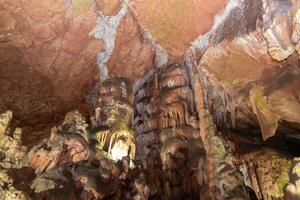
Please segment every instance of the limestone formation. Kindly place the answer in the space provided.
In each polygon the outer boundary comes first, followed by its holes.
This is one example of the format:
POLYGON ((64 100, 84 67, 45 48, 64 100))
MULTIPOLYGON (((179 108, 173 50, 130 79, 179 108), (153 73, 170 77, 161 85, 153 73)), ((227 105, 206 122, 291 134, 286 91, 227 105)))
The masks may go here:
POLYGON ((11 111, 7 111, 7 112, 0 115, 0 134, 3 135, 7 135, 8 130, 9 132, 9 127, 13 116, 11 111))
POLYGON ((169 65, 149 78, 148 82, 135 94, 134 103, 136 106, 136 112, 135 125, 138 133, 137 140, 137 158, 144 161, 144 166, 150 167, 159 159, 162 165, 161 169, 164 174, 164 180, 161 186, 168 199, 195 198, 199 195, 199 189, 200 185, 197 179, 198 165, 205 152, 199 134, 199 126, 196 113, 195 114, 194 97, 189 84, 189 79, 187 71, 182 65, 169 65), (155 148, 160 149, 160 154, 153 154, 155 148))
POLYGON ((275 198, 279 199, 283 199, 284 195, 284 189, 287 185, 290 179, 289 176, 289 171, 291 167, 291 158, 287 155, 285 155, 273 149, 258 149, 258 150, 241 155, 240 156, 240 160, 241 160, 245 169, 240 171, 244 172, 245 183, 247 186, 253 189, 259 199, 270 199, 270 200, 275 198))
POLYGON ((12 178, 7 175, 7 170, 0 169, 0 199, 7 200, 30 200, 33 198, 30 198, 28 194, 26 192, 16 189, 13 185, 14 182, 12 178))
POLYGON ((295 46, 297 51, 298 51, 299 54, 300 50, 300 42, 299 44, 300 40, 300 9, 298 9, 295 14, 293 21, 293 33, 292 38, 293 42, 297 45, 295 46))
POLYGON ((299 169, 300 165, 299 164, 299 158, 294 158, 292 164, 291 170, 290 173, 289 182, 287 186, 285 188, 285 196, 284 194, 285 199, 293 199, 297 200, 300 199, 300 192, 299 177, 300 179, 299 169))
POLYGON ((89 146, 88 142, 85 138, 87 137, 87 130, 88 124, 86 124, 85 119, 78 111, 72 111, 66 115, 65 119, 62 125, 57 128, 54 127, 51 131, 50 139, 45 139, 38 144, 33 147, 28 154, 28 162, 29 166, 36 170, 37 173, 42 173, 52 168, 61 166, 68 165, 79 162, 79 161, 92 159, 96 156, 97 152, 89 146))
POLYGON ((10 127, 10 124, 12 120, 13 115, 11 111, 7 111, 6 113, 0 115, 1 126, 2 132, 0 135, 0 155, 1 153, 0 162, 0 166, 7 169, 12 168, 20 168, 26 165, 27 161, 26 158, 27 149, 26 147, 22 145, 22 129, 18 128, 15 129, 12 134, 10 127))
POLYGON ((107 152, 110 157, 115 160, 120 160, 124 157, 129 156, 132 161, 135 157, 135 132, 131 128, 132 121, 133 115, 133 109, 130 101, 132 97, 130 86, 128 80, 120 78, 116 78, 114 79, 109 79, 102 83, 100 85, 98 97, 96 105, 94 120, 95 120, 95 124, 93 133, 91 133, 91 137, 96 139, 97 145, 98 148, 107 152))
POLYGON ((7 112, 0 115, 0 127, 1 131, 0 138, 0 199, 9 200, 14 200, 12 199, 21 200, 29 200, 31 199, 25 191, 18 190, 14 186, 14 182, 13 178, 9 174, 9 169, 16 168, 21 168, 26 165, 26 158, 27 148, 22 145, 21 136, 22 138, 22 129, 16 128, 13 133, 13 137, 10 136, 11 131, 11 127, 10 127, 13 115, 11 111, 7 111, 7 112))
POLYGON ((84 0, 0 0, 0 200, 21 199, 52 200, 97 200, 102 199, 129 200, 133 199, 166 200, 211 200, 264 200, 300 200, 299 169, 300 111, 300 0, 292 0, 84 0))

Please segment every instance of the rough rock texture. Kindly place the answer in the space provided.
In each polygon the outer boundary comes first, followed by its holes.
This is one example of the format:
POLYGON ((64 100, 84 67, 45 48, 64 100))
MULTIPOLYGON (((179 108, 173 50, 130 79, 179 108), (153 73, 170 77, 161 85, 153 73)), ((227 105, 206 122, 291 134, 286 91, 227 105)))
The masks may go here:
POLYGON ((7 111, 7 112, 0 115, 0 135, 6 135, 9 130, 9 129, 13 115, 11 111, 7 111))
POLYGON ((0 167, 6 168, 20 168, 26 165, 26 157, 27 149, 26 147, 22 145, 22 129, 18 128, 16 128, 12 133, 12 130, 10 130, 10 124, 13 116, 11 111, 7 111, 7 112, 0 115, 1 130, 6 130, 6 131, 0 134, 0 167))
POLYGON ((256 150, 241 154, 239 156, 240 163, 238 164, 241 172, 243 173, 246 186, 250 187, 255 193, 258 199, 283 199, 284 195, 284 189, 287 184, 290 180, 289 173, 291 166, 291 161, 290 157, 279 152, 273 149, 264 148, 262 149, 256 149, 256 150))
MULTIPOLYGON (((10 200, 14 199, 18 200, 41 199, 86 199, 122 199, 135 195, 139 195, 141 191, 134 186, 136 180, 142 172, 140 168, 135 170, 129 168, 130 163, 130 159, 124 158, 116 164, 114 161, 105 158, 106 154, 102 150, 98 150, 91 141, 87 123, 85 119, 76 109, 66 115, 63 123, 58 128, 54 127, 51 131, 50 138, 45 139, 37 144, 27 153, 26 147, 21 146, 22 132, 19 127, 12 133, 10 128, 10 124, 12 120, 12 112, 10 111, 0 115, 1 127, 5 132, 0 134, 0 198, 4 200, 10 200)), ((103 99, 107 98, 113 93, 117 93, 119 98, 126 100, 132 96, 131 89, 127 84, 127 91, 123 81, 119 82, 121 85, 110 83, 118 83, 108 79, 108 82, 104 82, 100 89, 98 105, 104 103, 103 99)), ((124 141, 123 135, 114 141, 113 150, 119 140, 124 141)), ((130 104, 128 103, 131 108, 126 126, 132 117, 132 109, 130 104)), ((125 131, 124 126, 119 126, 117 131, 125 131)), ((112 102, 115 104, 113 108, 123 105, 112 102)), ((110 122, 113 123, 119 122, 110 121, 110 117, 115 117, 107 115, 110 122)), ((103 122, 107 118, 101 118, 103 122)), ((142 191, 146 190, 144 185, 142 191)))
POLYGON ((7 200, 31 200, 27 193, 18 189, 14 187, 14 180, 9 175, 9 169, 14 168, 21 168, 26 165, 26 158, 27 148, 21 144, 22 135, 22 131, 20 128, 16 128, 13 133, 13 137, 9 136, 12 132, 10 129, 10 124, 12 120, 13 115, 11 111, 8 111, 0 115, 0 127, 1 131, 0 138, 0 199, 7 200))
POLYGON ((15 114, 15 118, 21 126, 28 125, 38 127, 40 130, 39 124, 45 124, 57 119, 57 114, 64 113, 73 108, 83 108, 86 95, 89 93, 97 78, 97 66, 95 61, 97 53, 102 50, 102 43, 89 36, 88 34, 96 24, 96 15, 92 8, 92 4, 88 1, 80 0, 75 1, 71 4, 64 0, 43 2, 37 1, 10 1, 2 0, 0 3, 0 14, 1 18, 0 29, 0 55, 1 59, 0 76, 0 89, 1 93, 0 100, 4 106, 0 110, 10 108, 15 114))
POLYGON ((96 153, 89 145, 86 139, 87 137, 87 125, 84 118, 78 111, 73 111, 66 115, 64 123, 58 128, 53 128, 49 139, 45 139, 38 144, 33 147, 28 154, 28 165, 34 169, 35 169, 37 173, 41 173, 46 171, 52 168, 79 162, 79 161, 93 159, 96 153))
POLYGON ((121 8, 121 2, 118 0, 96 0, 95 2, 97 11, 98 10, 101 10, 103 14, 107 16, 111 16, 116 15, 121 8))
POLYGON ((135 132, 132 128, 133 108, 131 103, 132 99, 132 89, 128 79, 122 78, 115 78, 111 79, 108 79, 100 84, 97 101, 95 107, 94 116, 90 117, 93 124, 92 128, 93 130, 90 135, 90 137, 96 140, 96 146, 100 149, 106 151, 111 158, 117 161, 125 157, 129 156, 131 162, 134 160, 136 152, 135 141, 135 132))
POLYGON ((138 88, 135 94, 134 102, 136 110, 134 124, 137 131, 137 159, 144 161, 144 166, 148 168, 156 167, 162 167, 166 176, 166 183, 163 184, 165 195, 170 199, 180 199, 184 197, 195 198, 199 195, 199 188, 203 181, 197 179, 198 175, 203 176, 202 167, 200 163, 204 158, 204 151, 198 128, 198 117, 195 108, 193 93, 189 84, 189 78, 186 67, 180 65, 171 65, 155 72, 138 88))
MULTIPOLYGON (((290 113, 288 108, 299 109, 298 73, 297 69, 299 44, 299 2, 295 0, 282 1, 276 0, 239 1, 241 0, 217 1, 209 5, 204 1, 141 1, 137 0, 121 2, 117 0, 112 1, 100 0, 94 2, 87 0, 45 2, 33 1, 12 1, 2 0, 0 16, 4 19, 0 24, 1 58, 1 94, 1 110, 12 109, 20 126, 34 126, 38 129, 49 128, 44 124, 61 119, 59 115, 75 107, 86 108, 85 99, 96 80, 103 75, 105 77, 122 76, 134 81, 141 78, 162 59, 162 63, 180 61, 192 41, 193 60, 201 67, 202 79, 208 78, 208 86, 210 82, 226 100, 226 111, 221 111, 217 114, 224 116, 230 113, 233 129, 249 125, 254 126, 260 125, 265 139, 273 135, 282 121, 299 123, 299 116, 290 113), (292 73, 293 78, 285 79, 283 73, 292 73), (249 123, 241 124, 245 117, 251 119, 249 123), (262 95, 267 100, 257 104, 262 95), (270 80, 280 83, 276 86, 270 80)), ((216 97, 210 97, 217 103, 216 97)))
POLYGON ((0 113, 10 110, 15 114, 13 122, 11 111, 0 116, 0 165, 10 170, 1 168, 0 199, 10 191, 17 197, 21 190, 29 193, 35 199, 51 198, 56 199, 131 198, 140 199, 166 197, 170 199, 187 198, 198 199, 199 193, 203 199, 247 199, 251 198, 264 199, 298 199, 297 158, 291 163, 292 157, 299 157, 300 131, 300 71, 299 64, 300 42, 300 0, 224 0, 209 2, 202 0, 54 0, 45 1, 31 0, 0 0, 0 113), (125 166, 115 166, 112 161, 101 164, 101 158, 108 155, 100 149, 110 152, 110 144, 117 144, 134 158, 133 149, 136 145, 136 157, 138 176, 133 176, 124 159, 125 166), (29 152, 29 165, 38 173, 31 190, 27 183, 33 181, 16 176, 23 173, 27 148, 29 152), (88 123, 78 111, 69 113, 60 127, 49 130, 63 121, 63 116, 72 109, 81 110, 85 117, 92 116, 88 123), (115 79, 126 80, 130 86, 105 84, 115 79), (117 184, 117 190, 103 189, 106 185, 117 184), (136 134, 130 129, 132 118, 136 134), (126 95, 124 102, 117 98, 126 95), (292 164, 291 171, 288 178, 287 171, 292 164), (134 99, 128 92, 134 90, 134 99), (140 163, 148 169, 143 169, 140 163))
POLYGON ((8 174, 7 170, 1 170, 0 173, 0 198, 4 200, 31 200, 31 199, 28 194, 23 191, 17 190, 13 185, 14 182, 12 178, 7 175, 8 174))
POLYGON ((205 185, 202 189, 201 194, 207 199, 249 199, 249 196, 246 190, 245 184, 243 180, 243 177, 237 166, 235 164, 238 159, 236 158, 233 150, 227 138, 224 138, 224 133, 218 130, 211 113, 210 112, 207 105, 204 100, 203 89, 199 80, 191 76, 193 84, 195 91, 195 99, 197 107, 196 107, 199 114, 200 122, 199 126, 200 128, 200 136, 203 141, 204 147, 206 151, 206 159, 202 167, 204 171, 202 177, 205 185))
POLYGON ((141 78, 153 67, 154 63, 154 58, 155 54, 153 46, 148 40, 143 37, 143 33, 141 27, 137 23, 135 18, 132 12, 128 12, 122 19, 118 28, 116 31, 115 46, 114 50, 112 54, 107 63, 108 67, 108 72, 111 77, 116 76, 124 77, 128 78, 133 81, 137 79, 141 78))
POLYGON ((212 25, 214 17, 219 11, 223 9, 227 2, 226 0, 208 2, 204 0, 188 0, 184 1, 178 0, 170 1, 148 0, 132 0, 130 3, 137 17, 138 22, 140 23, 142 27, 149 31, 161 46, 164 47, 173 59, 177 60, 184 55, 191 42, 195 40, 198 36, 207 32, 212 25))
POLYGON ((300 179, 299 169, 300 165, 299 164, 299 158, 294 158, 292 163, 292 167, 290 173, 290 177, 289 182, 285 189, 285 199, 296 199, 296 200, 300 198, 300 192, 299 177, 300 179))
POLYGON ((90 162, 83 162, 64 167, 54 168, 41 175, 34 179, 31 188, 35 190, 34 198, 37 199, 45 199, 45 198, 54 200, 59 199, 102 199, 111 197, 117 198, 120 187, 118 184, 117 179, 118 173, 120 172, 115 164, 113 166, 118 170, 114 172, 111 168, 107 169, 102 166, 96 165, 90 162))
POLYGON ((205 102, 210 108, 216 121, 219 126, 237 129, 246 129, 260 127, 264 139, 268 139, 275 134, 279 126, 285 122, 291 124, 291 128, 299 126, 299 111, 300 107, 299 98, 299 62, 297 53, 295 53, 295 43, 291 43, 292 29, 292 24, 295 14, 295 10, 299 10, 299 4, 286 1, 275 1, 246 1, 234 4, 228 4, 224 12, 219 17, 223 20, 216 21, 213 29, 205 35, 198 38, 194 43, 193 47, 188 51, 186 59, 191 67, 191 73, 196 77, 200 79, 203 86, 205 102), (242 24, 234 17, 233 13, 239 13, 242 24), (250 14, 250 9, 255 11, 250 14))

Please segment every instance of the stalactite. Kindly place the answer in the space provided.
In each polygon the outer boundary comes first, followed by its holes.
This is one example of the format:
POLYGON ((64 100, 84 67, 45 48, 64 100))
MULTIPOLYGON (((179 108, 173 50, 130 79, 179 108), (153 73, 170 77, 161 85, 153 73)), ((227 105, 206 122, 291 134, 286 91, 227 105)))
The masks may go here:
MULTIPOLYGON (((172 160, 164 160, 169 156, 173 157, 174 162, 182 162, 180 158, 176 158, 176 154, 182 154, 181 150, 187 151, 187 155, 181 155, 190 158, 193 154, 193 161, 188 161, 191 165, 185 171, 190 173, 186 178, 190 177, 191 169, 198 169, 199 158, 203 156, 203 150, 201 150, 201 140, 199 139, 198 124, 196 113, 194 109, 194 97, 190 85, 189 77, 185 66, 179 65, 170 65, 159 70, 153 74, 152 78, 148 77, 148 81, 138 90, 147 90, 150 95, 143 99, 139 98, 139 93, 137 90, 135 100, 136 114, 136 118, 139 123, 135 125, 139 133, 139 142, 150 145, 149 148, 158 148, 159 151, 161 146, 162 148, 161 157, 164 164, 166 175, 174 173, 178 170, 179 174, 181 174, 182 167, 174 167, 170 172, 165 162, 169 163, 171 165, 172 160), (147 143, 148 140, 158 142, 147 143), (191 147, 187 148, 187 144, 191 144, 191 147), (149 138, 157 138, 154 140, 149 138), (156 140, 160 137, 160 141, 156 140), (153 122, 157 123, 155 126, 153 122)), ((140 149, 144 152, 139 154, 141 159, 150 159, 150 152, 148 148, 140 149)), ((178 183, 181 187, 191 187, 187 185, 183 186, 185 178, 183 176, 178 183)), ((172 182, 172 184, 168 186, 170 190, 175 190, 172 182)), ((179 175, 175 173, 173 177, 177 177, 179 175)), ((183 193, 178 193, 179 197, 183 193)), ((176 180, 168 180, 173 182, 176 180)))

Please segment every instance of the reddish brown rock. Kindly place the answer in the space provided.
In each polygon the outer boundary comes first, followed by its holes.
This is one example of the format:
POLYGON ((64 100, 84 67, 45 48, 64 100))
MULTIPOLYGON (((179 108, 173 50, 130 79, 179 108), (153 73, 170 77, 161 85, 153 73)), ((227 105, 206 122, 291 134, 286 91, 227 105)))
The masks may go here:
POLYGON ((88 160, 92 154, 92 150, 89 149, 86 141, 82 137, 78 136, 63 136, 57 135, 50 141, 36 146, 29 151, 28 160, 29 166, 35 169, 37 173, 41 173, 55 167, 78 162, 84 160, 88 160))
MULTIPOLYGON (((257 116, 264 138, 266 139, 274 135, 277 129, 279 120, 282 119, 295 123, 299 123, 299 116, 294 112, 300 108, 300 104, 297 100, 297 93, 296 91, 299 86, 299 69, 288 62, 281 64, 286 66, 281 70, 280 65, 272 60, 268 53, 267 43, 263 40, 259 32, 257 33, 248 35, 244 37, 236 39, 230 42, 225 41, 214 47, 208 48, 200 61, 201 65, 204 69, 215 89, 224 92, 224 96, 219 100, 226 102, 226 106, 232 117, 232 123, 238 122, 237 126, 242 119, 238 119, 241 115, 234 111, 238 106, 249 113, 254 112, 257 116), (226 101, 226 94, 233 96, 232 100, 226 101)), ((208 98, 217 98, 211 96, 208 98)))
POLYGON ((104 15, 108 16, 112 16, 117 14, 121 7, 121 1, 117 0, 97 0, 95 1, 97 10, 100 10, 104 15))
POLYGON ((183 1, 177 0, 173 1, 143 0, 134 0, 130 2, 137 16, 137 18, 142 27, 143 27, 149 31, 155 40, 166 49, 169 54, 177 59, 184 55, 191 42, 195 40, 198 36, 207 32, 211 28, 216 14, 223 9, 227 2, 226 0, 216 1, 208 3, 207 1, 201 0, 194 1, 190 0, 183 1))
POLYGON ((269 148, 258 148, 260 149, 250 150, 249 152, 239 155, 239 165, 244 176, 245 184, 254 190, 258 198, 268 199, 277 198, 283 198, 284 194, 284 189, 290 180, 289 171, 292 165, 290 156, 269 148))
POLYGON ((96 63, 96 56, 101 50, 102 43, 88 36, 89 33, 96 24, 96 15, 89 1, 77 0, 70 5, 65 1, 61 0, 53 2, 27 1, 9 1, 3 0, 1 4, 0 14, 2 19, 0 25, 0 36, 1 40, 0 47, 1 60, 0 75, 0 85, 1 91, 6 95, 1 95, 1 100, 6 106, 11 107, 15 114, 16 119, 20 120, 25 124, 33 126, 38 123, 43 124, 51 122, 57 113, 63 113, 78 106, 83 108, 86 95, 90 92, 98 76, 98 71, 96 63))
POLYGON ((143 37, 143 33, 141 28, 137 22, 135 18, 131 12, 128 12, 121 21, 119 26, 117 30, 115 42, 115 47, 111 55, 107 64, 110 77, 111 76, 116 76, 123 77, 127 78, 131 80, 136 80, 145 76, 148 71, 153 67, 154 63, 154 50, 152 44, 148 40, 143 37))
POLYGON ((78 111, 74 111, 67 114, 65 118, 64 123, 58 128, 52 128, 50 138, 42 141, 33 147, 28 154, 28 162, 29 166, 36 170, 37 173, 42 173, 50 169, 61 166, 70 165, 77 162, 85 160, 89 160, 95 158, 96 152, 89 145, 86 131, 88 125, 86 123, 84 118, 78 111))

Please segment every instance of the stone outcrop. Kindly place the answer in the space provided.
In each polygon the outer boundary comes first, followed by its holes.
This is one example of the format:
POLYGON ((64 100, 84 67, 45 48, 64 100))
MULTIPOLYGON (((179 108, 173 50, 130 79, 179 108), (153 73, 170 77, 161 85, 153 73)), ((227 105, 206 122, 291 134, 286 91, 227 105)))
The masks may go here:
POLYGON ((0 170, 0 198, 4 200, 31 200, 31 199, 27 193, 23 191, 17 190, 13 185, 14 182, 12 178, 8 176, 8 174, 7 170, 0 170))
POLYGON ((93 10, 91 2, 83 0, 77 0, 70 4, 63 0, 53 2, 25 1, 7 1, 5 0, 0 2, 0 15, 2 20, 0 27, 0 53, 1 61, 0 74, 1 95, 0 100, 5 106, 1 112, 5 111, 5 109, 11 108, 15 115, 15 118, 19 126, 32 126, 36 129, 41 129, 41 124, 45 127, 47 123, 58 121, 57 116, 58 112, 63 114, 73 108, 85 109, 85 98, 97 80, 98 69, 96 63, 96 56, 102 48, 102 42, 96 40, 88 35, 96 23, 96 14, 93 10), (74 81, 78 83, 74 85, 74 81))
POLYGON ((252 189, 255 193, 258 199, 283 199, 284 195, 284 189, 289 181, 290 179, 289 175, 289 171, 291 167, 291 158, 287 155, 285 155, 273 149, 263 148, 265 149, 257 149, 252 152, 248 152, 240 155, 238 163, 240 170, 243 174, 245 184, 252 189))
POLYGON ((7 112, 0 115, 0 121, 1 125, 0 126, 1 131, 2 131, 0 135, 0 167, 7 168, 5 169, 14 168, 20 168, 26 165, 27 160, 26 159, 27 148, 26 147, 22 145, 22 129, 18 128, 16 128, 12 133, 12 130, 10 130, 10 124, 12 120, 13 115, 11 111, 7 111, 7 112))
POLYGON ((9 128, 13 115, 11 111, 7 111, 7 112, 0 115, 0 134, 3 135, 7 135, 7 134, 9 130, 9 128))
MULTIPOLYGON (((297 28, 293 28, 292 22, 299 8, 299 4, 292 1, 273 1, 246 1, 236 4, 228 4, 223 13, 219 16, 222 20, 216 21, 213 29, 205 35, 198 38, 186 55, 186 61, 189 63, 192 75, 201 80, 204 92, 204 100, 209 107, 218 126, 231 128, 241 130, 255 130, 260 129, 263 137, 265 140, 273 136, 284 125, 283 121, 291 124, 289 132, 295 130, 294 125, 300 123, 298 114, 300 106, 298 99, 299 77, 299 55, 295 52, 296 43, 291 41, 293 32, 295 41, 297 28), (239 13, 242 23, 234 17, 233 13, 239 13), (254 11, 249 18, 249 10, 254 11), (230 20, 230 27, 228 24, 230 20)), ((294 27, 297 24, 294 19, 294 27)))
POLYGON ((115 78, 111 79, 108 79, 100 84, 97 101, 96 103, 94 116, 91 119, 93 123, 92 131, 90 137, 96 141, 96 147, 108 153, 108 156, 116 161, 128 156, 130 157, 131 161, 134 160, 136 151, 135 142, 135 132, 132 128, 133 108, 131 104, 132 98, 132 90, 130 84, 128 80, 124 78, 115 78))
POLYGON ((285 199, 294 199, 296 200, 300 198, 299 177, 300 179, 299 168, 299 158, 294 158, 292 164, 292 166, 290 172, 290 177, 288 185, 285 188, 285 196, 284 194, 285 199))
POLYGON ((16 128, 13 133, 10 126, 13 116, 12 111, 8 111, 0 115, 0 131, 1 129, 0 136, 0 199, 9 200, 14 200, 12 199, 21 200, 29 200, 31 199, 25 191, 21 191, 14 187, 14 179, 9 176, 9 169, 14 168, 21 168, 26 165, 26 157, 27 149, 24 145, 23 147, 21 142, 22 136, 22 131, 20 128, 16 128), (10 135, 12 132, 12 138, 10 135))
POLYGON ((147 0, 57 0, 53 1, 23 0, 0 0, 0 114, 0 150, 0 199, 169 199, 232 199, 299 199, 298 169, 300 117, 300 70, 299 66, 300 40, 300 0, 222 0, 209 2, 204 0, 175 0, 169 1, 147 0))
POLYGON ((134 125, 137 131, 137 159, 143 161, 145 167, 161 167, 166 177, 163 184, 164 192, 168 199, 179 199, 184 197, 191 198, 196 198, 199 194, 199 188, 202 182, 198 183, 197 175, 203 173, 199 168, 199 164, 204 157, 204 150, 199 133, 198 116, 195 109, 194 96, 190 84, 189 76, 186 68, 182 65, 171 65, 156 71, 150 76, 144 83, 137 87, 134 99, 135 111, 135 116, 134 125))
MULTIPOLYGON (((299 19, 299 3, 295 0, 282 1, 276 0, 243 1, 235 0, 215 2, 209 5, 203 0, 179 2, 133 1, 117 1, 98 0, 94 2, 87 0, 65 1, 61 0, 54 3, 44 2, 40 5, 38 1, 12 1, 2 0, 1 5, 1 16, 4 20, 0 28, 1 66, 0 71, 1 91, 6 95, 1 95, 1 112, 11 107, 15 114, 17 124, 26 132, 30 131, 39 134, 41 129, 49 129, 48 123, 61 121, 61 115, 74 108, 87 111, 86 97, 98 78, 119 76, 135 81, 145 76, 151 69, 187 59, 192 54, 192 62, 196 61, 203 80, 207 78, 207 86, 211 84, 215 91, 205 92, 211 94, 220 93, 223 99, 217 101, 218 97, 211 97, 215 108, 226 101, 224 108, 218 111, 214 109, 219 121, 231 122, 231 128, 241 128, 250 126, 256 129, 260 126, 265 139, 269 138, 281 127, 282 121, 290 123, 292 127, 299 122, 299 117, 286 108, 299 109, 298 92, 299 83, 298 79, 299 19), (293 78, 286 80, 284 73, 290 74, 293 78), (232 117, 228 120, 220 119, 228 114, 232 117), (276 87, 270 80, 279 83, 276 87)), ((45 136, 41 134, 38 139, 45 136)))
POLYGON ((88 135, 87 130, 88 124, 86 124, 85 119, 78 111, 72 111, 66 115, 65 120, 61 126, 57 128, 54 127, 51 131, 50 139, 45 139, 38 144, 32 148, 28 154, 28 165, 32 168, 36 170, 36 173, 42 173, 51 169, 52 168, 71 164, 76 163, 80 161, 93 159, 96 155, 96 151, 91 148, 87 140, 88 135))
POLYGON ((185 53, 190 43, 198 37, 198 36, 203 34, 209 30, 213 23, 214 17, 217 13, 223 9, 226 4, 225 0, 210 2, 211 3, 201 0, 191 1, 193 0, 179 1, 163 1, 165 2, 146 0, 147 1, 133 0, 130 3, 139 23, 143 27, 150 32, 150 33, 162 47, 166 49, 172 60, 179 60, 185 53), (161 12, 156 12, 158 10, 161 12))

